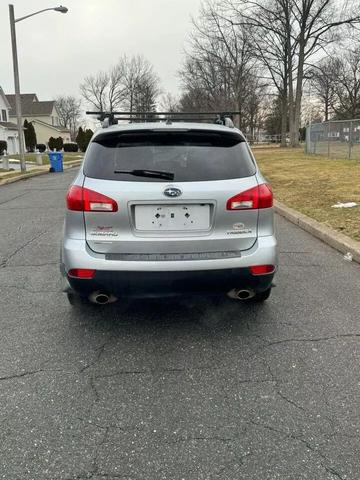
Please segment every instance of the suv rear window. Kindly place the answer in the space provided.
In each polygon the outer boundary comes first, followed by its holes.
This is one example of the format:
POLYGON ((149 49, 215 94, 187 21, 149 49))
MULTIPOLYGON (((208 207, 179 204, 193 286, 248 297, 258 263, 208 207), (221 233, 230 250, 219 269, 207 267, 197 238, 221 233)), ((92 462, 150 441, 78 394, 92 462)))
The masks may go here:
POLYGON ((207 181, 247 177, 255 174, 255 166, 244 139, 238 134, 234 132, 227 133, 197 130, 181 131, 143 131, 102 133, 92 141, 87 152, 84 167, 84 172, 87 177, 112 180, 139 182, 162 182, 167 181, 160 178, 137 176, 127 173, 114 173, 117 171, 150 170, 173 173, 173 181, 180 182, 207 181))

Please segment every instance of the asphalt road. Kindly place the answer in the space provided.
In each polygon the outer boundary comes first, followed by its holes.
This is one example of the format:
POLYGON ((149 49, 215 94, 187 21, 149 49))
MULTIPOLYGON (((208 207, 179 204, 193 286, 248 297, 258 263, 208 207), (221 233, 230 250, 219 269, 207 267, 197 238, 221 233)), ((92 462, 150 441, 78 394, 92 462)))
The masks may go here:
POLYGON ((345 261, 341 255, 281 218, 277 218, 280 258, 280 267, 273 295, 267 304, 249 307, 226 299, 216 300, 210 298, 134 301, 84 314, 72 310, 60 289, 58 260, 65 191, 76 171, 71 170, 63 174, 48 175, 0 187, 0 478, 8 480, 68 480, 72 479, 181 480, 229 479, 270 480, 274 479, 347 480, 360 478, 360 266, 345 261))

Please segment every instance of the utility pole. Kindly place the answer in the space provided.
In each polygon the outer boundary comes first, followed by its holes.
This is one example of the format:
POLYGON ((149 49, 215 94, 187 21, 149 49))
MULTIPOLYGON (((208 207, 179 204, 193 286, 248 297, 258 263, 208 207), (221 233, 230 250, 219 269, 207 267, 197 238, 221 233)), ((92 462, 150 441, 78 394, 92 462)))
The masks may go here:
POLYGON ((9 12, 11 32, 12 51, 14 76, 15 94, 16 113, 17 121, 18 138, 19 144, 20 162, 21 172, 25 173, 26 171, 25 152, 24 147, 24 138, 22 120, 20 88, 19 76, 18 61, 17 51, 16 34, 15 25, 14 6, 10 4, 9 7, 9 12))
POLYGON ((22 119, 20 87, 18 61, 17 49, 16 34, 15 23, 44 12, 52 10, 63 14, 68 12, 67 8, 63 6, 46 8, 27 15, 20 18, 15 19, 14 8, 13 4, 9 4, 9 13, 11 34, 13 65, 14 75, 15 97, 17 124, 19 145, 20 159, 21 172, 26 173, 26 168, 24 144, 24 139, 22 119))

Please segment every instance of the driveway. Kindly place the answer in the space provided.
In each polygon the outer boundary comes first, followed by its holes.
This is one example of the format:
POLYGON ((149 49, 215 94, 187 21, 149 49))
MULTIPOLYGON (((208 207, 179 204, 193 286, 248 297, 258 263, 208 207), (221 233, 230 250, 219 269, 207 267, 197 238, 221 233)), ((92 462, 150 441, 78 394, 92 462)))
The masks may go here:
POLYGON ((314 480, 358 480, 360 476, 360 296, 360 267, 282 218, 277 218, 280 258, 280 267, 272 297, 265 305, 247 306, 229 300, 206 297, 191 299, 130 301, 81 313, 72 309, 61 291, 58 262, 65 191, 76 171, 71 169, 63 174, 48 175, 0 187, 0 426, 0 478, 8 480, 104 480, 115 479, 140 480, 239 480, 305 479, 314 480))

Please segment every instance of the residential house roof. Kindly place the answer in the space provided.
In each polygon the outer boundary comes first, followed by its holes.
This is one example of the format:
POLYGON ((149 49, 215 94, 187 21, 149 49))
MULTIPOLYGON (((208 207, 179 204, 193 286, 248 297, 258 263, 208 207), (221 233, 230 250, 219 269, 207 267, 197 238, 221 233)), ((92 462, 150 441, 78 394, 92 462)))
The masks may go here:
POLYGON ((66 133, 70 132, 70 130, 61 126, 56 126, 49 124, 48 123, 38 119, 35 119, 30 122, 32 123, 38 123, 46 126, 50 128, 59 132, 66 132, 66 133))
POLYGON ((5 103, 5 104, 8 109, 12 107, 11 106, 1 86, 0 87, 0 95, 3 99, 5 103))
MULTIPOLYGON (((32 93, 33 94, 21 94, 21 108, 23 116, 40 116, 42 115, 47 116, 51 115, 52 112, 55 105, 55 101, 39 101, 36 94, 32 93)), ((15 97, 14 93, 9 95, 5 95, 12 109, 9 111, 9 115, 14 116, 16 108, 15 105, 15 97)))

